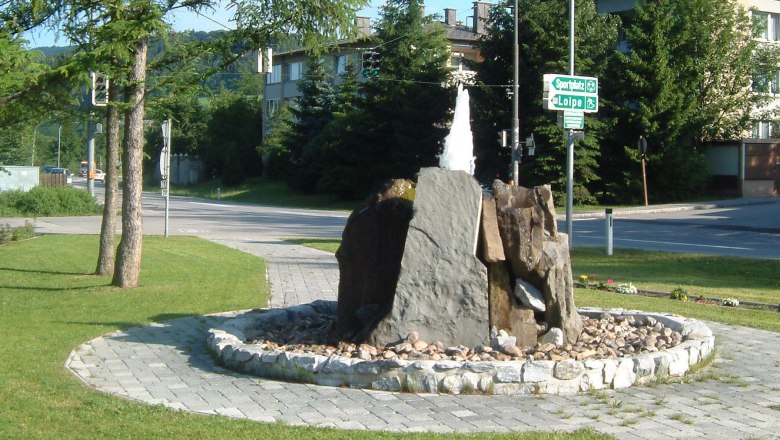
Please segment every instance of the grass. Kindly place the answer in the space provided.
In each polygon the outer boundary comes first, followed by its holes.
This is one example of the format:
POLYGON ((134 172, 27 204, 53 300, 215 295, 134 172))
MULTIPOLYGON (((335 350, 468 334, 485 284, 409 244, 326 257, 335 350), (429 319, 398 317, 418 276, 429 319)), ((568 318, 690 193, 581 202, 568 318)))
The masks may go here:
MULTIPOLYGON (((643 289, 669 291, 678 286, 680 280, 688 280, 687 290, 691 293, 719 297, 731 297, 780 305, 780 261, 742 258, 630 250, 616 250, 611 258, 603 254, 603 250, 588 248, 574 248, 571 254, 574 278, 581 274, 596 275, 599 280, 613 279, 617 282, 631 282, 643 289)), ((780 313, 773 311, 726 307, 635 295, 626 295, 591 289, 575 289, 576 305, 606 308, 640 309, 647 311, 674 313, 694 318, 746 326, 780 332, 780 313)), ((340 243, 339 239, 290 238, 286 241, 335 253, 340 243)))
POLYGON ((572 258, 573 274, 575 278, 581 274, 596 275, 598 280, 603 281, 611 278, 616 283, 631 282, 641 289, 669 292, 678 287, 684 287, 690 299, 700 295, 707 297, 730 298, 774 304, 780 304, 780 261, 694 254, 684 254, 617 249, 611 257, 606 256, 601 248, 576 248, 571 252, 572 258))
POLYGON ((224 200, 256 204, 289 207, 351 211, 360 203, 356 201, 342 201, 331 195, 312 195, 302 194, 293 190, 283 182, 266 180, 261 178, 252 178, 237 186, 225 187, 218 179, 187 187, 171 187, 171 195, 187 196, 211 199, 217 199, 217 189, 220 188, 220 199, 224 200))
POLYGON ((145 237, 140 288, 124 290, 110 286, 110 279, 93 275, 98 249, 98 236, 45 236, 0 246, 0 370, 0 439, 63 438, 101 439, 105 438, 290 439, 519 439, 538 440, 613 438, 588 429, 567 433, 480 434, 476 435, 404 434, 312 428, 260 423, 224 417, 197 415, 131 401, 91 390, 64 369, 63 364, 70 351, 81 343, 115 330, 178 317, 265 306, 268 298, 264 262, 258 258, 199 239, 183 237, 145 237))

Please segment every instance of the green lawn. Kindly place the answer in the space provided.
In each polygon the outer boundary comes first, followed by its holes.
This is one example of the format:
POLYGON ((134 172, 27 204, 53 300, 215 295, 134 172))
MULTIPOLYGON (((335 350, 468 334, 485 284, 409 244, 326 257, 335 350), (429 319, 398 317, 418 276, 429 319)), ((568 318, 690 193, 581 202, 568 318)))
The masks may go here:
POLYGON ((145 238, 140 288, 126 290, 110 287, 110 278, 93 276, 98 248, 98 236, 45 236, 0 246, 0 439, 70 438, 195 439, 440 439, 583 439, 612 438, 585 431, 568 434, 484 434, 478 435, 398 434, 311 428, 259 423, 216 416, 201 416, 133 402, 89 389, 63 368, 68 353, 79 344, 111 331, 178 317, 265 306, 268 302, 264 262, 258 258, 199 239, 182 237, 149 237, 145 238))
MULTIPOLYGON (((613 256, 606 256, 603 250, 592 248, 574 248, 571 254, 574 279, 583 273, 605 283, 610 278, 616 283, 632 283, 641 289, 669 292, 679 286, 685 288, 691 297, 699 296, 723 298, 728 297, 780 305, 780 261, 727 257, 631 250, 615 250, 613 256)), ((576 289, 575 294, 576 305, 609 308, 616 307, 661 312, 670 312, 696 318, 765 329, 780 332, 780 314, 776 311, 755 310, 717 306, 634 295, 625 295, 598 290, 576 289)), ((286 239, 292 242, 335 253, 341 241, 337 239, 286 239)))

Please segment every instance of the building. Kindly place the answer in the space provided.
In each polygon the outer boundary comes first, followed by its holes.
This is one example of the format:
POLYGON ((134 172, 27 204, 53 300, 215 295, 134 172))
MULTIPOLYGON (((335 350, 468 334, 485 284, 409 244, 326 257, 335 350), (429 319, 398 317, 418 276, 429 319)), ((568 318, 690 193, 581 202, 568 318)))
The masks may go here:
MULTIPOLYGON (((271 119, 278 109, 300 95, 298 84, 305 74, 307 55, 302 48, 285 50, 276 50, 273 55, 272 73, 266 74, 264 92, 263 133, 269 133, 271 119)), ((467 77, 469 69, 465 60, 480 61, 480 56, 475 44, 479 36, 485 32, 489 11, 491 4, 484 2, 474 2, 473 15, 468 17, 465 23, 457 20, 457 9, 444 8, 443 20, 451 54, 450 65, 453 71, 461 72, 467 77)), ((336 78, 344 72, 349 62, 356 66, 360 65, 362 52, 368 49, 365 38, 355 41, 341 41, 332 50, 320 56, 336 78)), ((360 33, 367 37, 371 35, 370 18, 360 16, 357 23, 360 33)), ((363 80, 361 75, 358 80, 363 80)))
MULTIPOLYGON (((722 141, 709 146, 705 152, 713 180, 717 190, 745 197, 780 195, 780 127, 775 121, 755 120, 751 133, 746 133, 742 139, 722 141)), ((763 23, 763 33, 756 38, 767 44, 780 44, 780 0, 736 0, 744 7, 749 10, 754 23, 763 23)), ((598 12, 616 14, 625 18, 629 17, 638 0, 595 0, 598 12)), ((780 107, 780 70, 771 78, 761 78, 766 90, 775 97, 772 106, 780 107)))

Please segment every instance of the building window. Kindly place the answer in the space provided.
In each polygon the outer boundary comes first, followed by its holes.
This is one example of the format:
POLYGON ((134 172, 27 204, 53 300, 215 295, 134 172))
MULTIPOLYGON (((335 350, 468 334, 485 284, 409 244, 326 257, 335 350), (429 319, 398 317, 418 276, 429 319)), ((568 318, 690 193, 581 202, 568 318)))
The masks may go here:
POLYGON ((266 100, 266 114, 269 118, 273 116, 278 112, 279 108, 280 100, 278 99, 268 99, 270 100, 266 100))
POLYGON ((755 11, 752 13, 753 27, 753 34, 755 38, 767 41, 780 41, 780 14, 776 14, 764 12, 755 11))
POLYGON ((272 73, 266 74, 266 83, 268 84, 281 83, 281 78, 282 68, 281 64, 276 64, 272 66, 272 73))
POLYGON ((346 71, 347 59, 347 55, 343 55, 339 56, 336 56, 335 59, 336 75, 342 75, 347 72, 346 71))
POLYGON ((303 62, 294 62, 288 64, 288 81, 296 81, 302 79, 303 69, 303 62))
POLYGON ((466 58, 464 53, 457 52, 453 52, 450 57, 450 69, 457 71, 471 71, 472 69, 467 62, 466 58))
POLYGON ((780 70, 768 75, 761 73, 757 73, 753 75, 752 84, 751 88, 753 92, 762 93, 780 94, 780 70))
POLYGON ((767 139, 780 136, 780 130, 777 123, 773 122, 763 121, 758 121, 754 123, 752 133, 752 137, 756 139, 767 139))

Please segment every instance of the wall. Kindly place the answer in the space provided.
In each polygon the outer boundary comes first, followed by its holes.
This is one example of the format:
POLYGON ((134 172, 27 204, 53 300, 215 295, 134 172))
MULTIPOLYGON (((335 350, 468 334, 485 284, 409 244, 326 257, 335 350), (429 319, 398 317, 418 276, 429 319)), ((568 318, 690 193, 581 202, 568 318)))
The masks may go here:
POLYGON ((38 185, 39 179, 39 168, 32 166, 5 166, 0 169, 0 191, 13 190, 18 190, 20 189, 25 192, 38 185))

